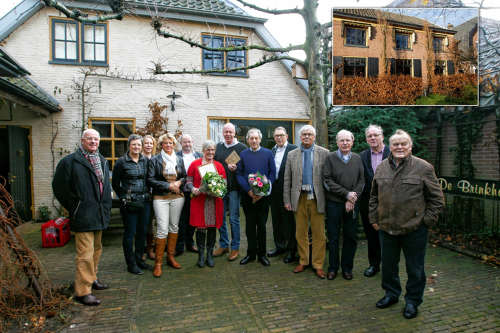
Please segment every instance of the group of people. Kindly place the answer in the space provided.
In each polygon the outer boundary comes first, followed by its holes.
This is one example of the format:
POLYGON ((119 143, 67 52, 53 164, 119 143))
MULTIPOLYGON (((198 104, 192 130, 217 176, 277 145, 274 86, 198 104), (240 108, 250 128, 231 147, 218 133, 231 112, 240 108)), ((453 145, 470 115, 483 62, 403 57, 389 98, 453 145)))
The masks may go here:
MULTIPOLYGON (((261 147, 262 132, 254 127, 246 133, 247 146, 237 140, 235 125, 226 122, 222 133, 224 140, 217 144, 209 139, 202 144, 202 154, 194 152, 192 138, 186 134, 180 139, 182 150, 176 153, 177 138, 168 133, 159 137, 160 153, 152 156, 155 138, 131 134, 128 141, 128 152, 114 164, 112 186, 121 203, 120 210, 124 224, 123 249, 128 271, 134 274, 143 274, 143 270, 152 269, 155 277, 161 277, 163 256, 166 248, 168 265, 181 268, 175 257, 186 249, 198 253, 197 265, 214 267, 214 257, 226 255, 231 262, 239 258, 240 240, 240 203, 244 210, 248 249, 240 264, 245 265, 257 259, 264 267, 271 264, 268 258, 284 254, 284 263, 299 262, 292 272, 301 273, 310 266, 320 279, 334 280, 340 270, 344 279, 351 280, 357 243, 357 220, 360 215, 367 238, 369 266, 364 272, 365 277, 372 277, 382 269, 382 284, 385 294, 375 305, 380 309, 397 303, 401 292, 398 269, 401 249, 405 255, 408 277, 403 314, 405 318, 414 318, 422 301, 425 284, 424 260, 427 241, 427 228, 435 222, 444 203, 443 195, 432 166, 425 161, 412 155, 412 140, 408 133, 398 129, 389 139, 389 146, 385 146, 382 128, 371 124, 365 131, 366 141, 370 147, 359 155, 353 152, 354 136, 349 130, 340 130, 336 135, 337 150, 331 152, 315 143, 316 130, 312 125, 305 125, 299 130, 300 142, 298 146, 289 143, 286 129, 278 126, 274 131, 275 147, 271 150, 261 147), (203 190, 203 175, 212 171, 226 180, 227 192, 223 198, 210 195, 203 190), (156 220, 154 268, 146 263, 143 256, 147 232, 151 229, 152 212, 156 220), (249 181, 256 173, 271 185, 267 194, 257 193, 249 181), (266 252, 266 223, 270 207, 275 248, 266 252), (328 271, 323 270, 327 247, 329 252, 328 271), (215 249, 216 229, 219 229, 219 247, 215 249), (226 223, 226 215, 230 221, 231 241, 226 223), (343 240, 340 252, 340 230, 343 240), (196 247, 192 242, 195 233, 196 247)), ((102 231, 108 226, 111 204, 111 189, 107 162, 98 152, 99 132, 89 129, 83 132, 80 149, 59 162, 53 181, 54 194, 71 215, 71 229, 75 232, 76 258, 75 300, 87 305, 97 305, 101 302, 92 293, 92 289, 104 289, 108 286, 97 279, 97 267, 102 250, 101 241, 102 231)))

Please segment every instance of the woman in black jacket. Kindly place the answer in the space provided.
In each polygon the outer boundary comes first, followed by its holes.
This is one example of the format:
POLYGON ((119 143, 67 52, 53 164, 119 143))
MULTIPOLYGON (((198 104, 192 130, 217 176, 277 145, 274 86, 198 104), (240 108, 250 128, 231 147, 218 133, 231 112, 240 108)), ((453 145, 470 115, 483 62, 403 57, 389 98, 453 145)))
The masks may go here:
POLYGON ((136 134, 131 134, 128 139, 128 152, 117 161, 113 169, 112 182, 112 186, 115 192, 119 197, 121 204, 120 210, 125 229, 124 231, 122 244, 128 271, 131 273, 140 275, 144 272, 140 269, 151 269, 152 267, 143 261, 142 256, 144 251, 145 235, 149 221, 146 205, 150 195, 146 184, 146 180, 148 160, 142 156, 141 152, 142 148, 142 137, 136 134), (133 248, 134 236, 135 238, 135 254, 133 248))
POLYGON ((162 260, 165 249, 167 246, 167 263, 174 268, 181 268, 180 264, 176 261, 174 257, 178 234, 178 225, 182 209, 184 202, 184 198, 182 190, 185 183, 186 172, 182 158, 175 153, 174 148, 177 142, 174 136, 169 133, 160 136, 158 141, 162 149, 159 154, 151 158, 148 167, 147 184, 152 188, 153 200, 153 206, 157 224, 156 245, 155 264, 153 274, 156 277, 160 277, 162 273, 162 260))

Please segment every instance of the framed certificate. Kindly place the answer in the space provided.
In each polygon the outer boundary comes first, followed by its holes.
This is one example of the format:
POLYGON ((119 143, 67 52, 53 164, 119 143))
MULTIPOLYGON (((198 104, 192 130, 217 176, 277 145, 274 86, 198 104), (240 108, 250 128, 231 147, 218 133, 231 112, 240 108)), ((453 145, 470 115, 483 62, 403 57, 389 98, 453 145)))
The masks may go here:
POLYGON ((209 164, 199 166, 198 169, 201 177, 202 179, 207 172, 212 172, 217 173, 217 171, 213 163, 209 163, 209 164))

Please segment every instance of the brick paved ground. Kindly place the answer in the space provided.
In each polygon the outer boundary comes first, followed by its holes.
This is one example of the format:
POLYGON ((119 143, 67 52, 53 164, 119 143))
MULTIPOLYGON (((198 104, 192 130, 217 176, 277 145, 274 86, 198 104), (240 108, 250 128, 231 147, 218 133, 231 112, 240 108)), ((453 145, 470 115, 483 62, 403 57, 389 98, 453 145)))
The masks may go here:
MULTIPOLYGON (((303 331, 320 332, 498 332, 500 328, 500 269, 444 249, 429 246, 426 263, 426 271, 429 278, 419 316, 411 321, 402 318, 403 300, 389 309, 378 310, 374 303, 383 295, 380 285, 380 274, 373 278, 366 278, 361 274, 367 265, 365 241, 361 241, 356 255, 353 281, 346 281, 339 277, 335 281, 319 280, 310 269, 300 274, 292 274, 293 265, 282 264, 281 258, 272 258, 270 268, 255 262, 242 267, 238 261, 229 262, 224 258, 216 258, 216 268, 199 268, 195 266, 197 255, 189 253, 178 257, 184 269, 178 270, 167 268, 162 277, 156 280, 150 272, 140 277, 127 273, 121 249, 121 229, 106 231, 104 239, 104 252, 100 267, 100 278, 111 285, 111 289, 94 293, 103 301, 99 307, 85 307, 76 303, 71 307, 75 312, 63 332, 295 332, 303 331)), ((74 272, 73 240, 62 249, 41 249, 38 225, 22 227, 28 244, 36 251, 55 282, 65 284, 72 280, 74 272)), ((402 258, 402 283, 406 282, 404 262, 402 258)), ((268 232, 268 246, 272 244, 270 231, 268 232)), ((243 234, 242 245, 247 245, 243 234)))

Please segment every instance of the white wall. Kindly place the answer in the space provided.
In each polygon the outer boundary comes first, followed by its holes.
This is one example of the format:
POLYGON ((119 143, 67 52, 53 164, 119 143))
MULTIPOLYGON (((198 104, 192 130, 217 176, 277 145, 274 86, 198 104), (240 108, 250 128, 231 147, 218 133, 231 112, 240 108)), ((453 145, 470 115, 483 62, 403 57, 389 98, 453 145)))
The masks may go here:
MULTIPOLYGON (((165 75, 155 77, 151 80, 132 81, 113 78, 92 77, 88 81, 97 87, 90 97, 92 105, 91 117, 136 118, 136 127, 144 126, 149 117, 147 104, 157 100, 162 104, 171 104, 166 96, 174 92, 183 96, 177 101, 175 114, 168 110, 169 130, 175 131, 178 118, 183 122, 183 132, 193 135, 196 150, 200 148, 203 140, 207 138, 207 117, 211 116, 308 119, 308 101, 305 93, 292 79, 281 63, 271 63, 249 71, 249 78, 203 75, 165 75), (101 88, 98 92, 99 79, 101 88)), ((4 48, 21 64, 31 72, 31 78, 51 94, 57 86, 56 98, 61 104, 65 111, 43 118, 28 112, 15 112, 13 121, 7 125, 19 124, 32 126, 34 195, 36 207, 43 204, 50 205, 52 199, 51 184, 53 170, 50 143, 57 127, 59 131, 55 143, 57 160, 74 149, 79 141, 81 121, 80 103, 71 87, 73 80, 82 80, 81 71, 89 67, 49 64, 50 54, 50 17, 61 15, 53 9, 42 9, 14 32, 4 42, 4 48)), ((156 35, 147 18, 127 16, 121 21, 109 21, 109 72, 143 79, 152 77, 148 68, 153 68, 152 61, 163 60, 165 65, 164 69, 175 70, 201 68, 201 50, 187 46, 179 41, 165 39, 156 35)), ((183 22, 169 21, 164 25, 171 30, 200 41, 202 32, 225 33, 238 36, 248 36, 248 44, 263 43, 253 31, 238 28, 213 26, 183 22)), ((249 64, 258 61, 264 52, 251 50, 249 54, 249 64)), ((106 69, 97 68, 102 74, 106 69)))

